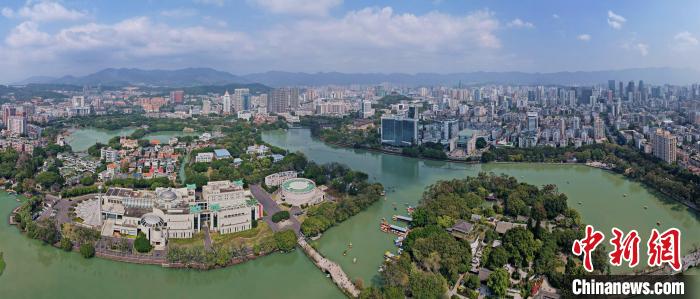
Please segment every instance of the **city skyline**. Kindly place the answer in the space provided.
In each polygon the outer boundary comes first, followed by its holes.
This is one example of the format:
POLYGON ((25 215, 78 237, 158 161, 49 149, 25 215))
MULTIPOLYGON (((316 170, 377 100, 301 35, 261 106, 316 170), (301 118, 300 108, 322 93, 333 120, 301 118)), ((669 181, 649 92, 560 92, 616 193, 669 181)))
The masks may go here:
POLYGON ((500 71, 544 72, 604 70, 646 67, 700 68, 699 21, 691 15, 700 8, 700 3, 683 1, 681 10, 656 2, 621 1, 575 4, 546 1, 533 3, 480 1, 301 1, 250 0, 246 1, 203 0, 140 3, 134 0, 124 3, 69 1, 9 1, 1 6, 0 29, 3 33, 0 52, 5 58, 0 66, 9 71, 0 76, 2 82, 18 81, 32 76, 84 75, 109 67, 137 67, 147 69, 173 69, 189 67, 211 67, 236 74, 276 71, 308 72, 389 73, 500 71), (658 22, 662 18, 673 22, 658 22))

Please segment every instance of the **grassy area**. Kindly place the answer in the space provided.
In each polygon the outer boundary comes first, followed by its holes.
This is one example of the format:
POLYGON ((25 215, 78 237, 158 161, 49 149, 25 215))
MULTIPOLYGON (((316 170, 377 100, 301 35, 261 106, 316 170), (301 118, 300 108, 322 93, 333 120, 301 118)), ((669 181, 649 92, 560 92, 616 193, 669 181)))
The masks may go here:
POLYGON ((6 264, 3 257, 3 253, 1 251, 0 253, 0 275, 2 275, 2 273, 3 273, 6 266, 6 264))
POLYGON ((264 240, 272 237, 273 233, 264 221, 258 221, 258 227, 249 230, 228 234, 221 234, 214 232, 211 233, 212 242, 217 245, 232 246, 238 247, 242 245, 245 245, 251 248, 256 244, 260 244, 264 240))
POLYGON ((192 238, 180 239, 173 238, 169 239, 169 244, 174 245, 182 247, 188 247, 203 246, 204 242, 204 234, 203 232, 199 232, 194 234, 192 238))

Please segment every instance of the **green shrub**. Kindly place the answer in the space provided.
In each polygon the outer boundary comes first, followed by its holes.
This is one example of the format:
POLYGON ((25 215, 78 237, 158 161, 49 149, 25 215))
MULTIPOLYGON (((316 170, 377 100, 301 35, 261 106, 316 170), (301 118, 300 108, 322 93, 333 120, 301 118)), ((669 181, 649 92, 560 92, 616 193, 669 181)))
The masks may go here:
POLYGON ((146 253, 151 251, 153 247, 150 243, 150 242, 146 237, 144 233, 139 233, 134 243, 134 247, 138 252, 142 253, 146 253))
POLYGON ((85 258, 91 258, 95 256, 95 249, 93 244, 91 243, 82 243, 80 247, 80 251, 81 255, 85 258))
POLYGON ((73 244, 69 239, 64 237, 60 241, 60 248, 66 251, 72 251, 73 245, 73 244))
POLYGON ((282 211, 275 213, 271 218, 273 222, 277 223, 281 221, 286 220, 290 218, 290 215, 288 211, 282 211))

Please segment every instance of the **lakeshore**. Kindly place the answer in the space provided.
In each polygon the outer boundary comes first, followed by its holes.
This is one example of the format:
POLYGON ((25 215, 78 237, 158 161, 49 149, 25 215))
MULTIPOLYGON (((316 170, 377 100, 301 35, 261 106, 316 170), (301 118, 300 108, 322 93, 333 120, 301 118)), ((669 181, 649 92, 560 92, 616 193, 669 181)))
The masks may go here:
MULTIPOLYGON (((367 151, 410 158, 433 161, 440 161, 453 163, 474 164, 487 164, 477 160, 466 160, 446 158, 447 159, 442 159, 427 157, 413 157, 399 152, 383 149, 385 148, 356 147, 351 144, 340 142, 331 142, 327 141, 322 138, 318 138, 318 140, 329 145, 351 149, 355 149, 367 151)), ((530 162, 496 161, 486 162, 489 163, 501 163, 505 164, 520 163, 562 165, 584 165, 586 166, 616 173, 610 165, 597 161, 591 161, 583 163, 575 162, 530 162)), ((673 194, 662 190, 658 190, 648 186, 650 188, 666 197, 670 198, 688 207, 696 212, 700 212, 700 207, 694 203, 688 201, 678 197, 677 194, 673 194)))
MULTIPOLYGON (((585 222, 605 231, 612 225, 644 231, 654 226, 655 220, 661 220, 663 227, 677 226, 684 232, 683 249, 689 249, 698 242, 695 238, 700 235, 698 218, 690 211, 671 201, 651 193, 638 183, 632 182, 619 175, 583 165, 560 165, 517 163, 470 164, 423 160, 330 146, 309 137, 308 130, 264 133, 265 141, 294 151, 299 150, 318 163, 338 162, 347 164, 354 169, 367 172, 372 180, 381 181, 387 187, 387 199, 374 204, 366 210, 326 231, 316 243, 319 254, 337 263, 351 279, 361 278, 367 286, 376 275, 385 251, 394 251, 393 236, 380 232, 377 228, 378 221, 396 214, 393 204, 401 207, 416 204, 425 186, 438 180, 474 175, 481 171, 504 172, 536 185, 556 183, 560 191, 569 195, 571 206, 580 211, 585 222), (350 241, 354 246, 346 256, 342 255, 350 241), (648 211, 641 208, 645 205, 649 205, 648 211)), ((25 273, 26 277, 52 277, 52 283, 44 290, 29 290, 31 297, 48 297, 54 294, 69 296, 86 297, 91 295, 83 290, 74 292, 57 290, 51 287, 78 288, 77 281, 84 281, 93 292, 99 289, 121 294, 120 289, 127 289, 134 295, 148 291, 151 282, 168 286, 168 290, 156 295, 157 298, 226 292, 247 292, 251 298, 283 297, 288 298, 336 298, 342 296, 342 292, 298 250, 288 254, 273 254, 231 267, 202 272, 185 269, 166 269, 161 266, 128 264, 101 259, 85 260, 76 253, 66 253, 22 236, 15 230, 1 228, 0 235, 7 243, 0 244, 0 251, 4 251, 6 261, 10 262, 3 278, 19 286, 30 286, 31 280, 15 276, 25 273), (272 280, 282 283, 280 290, 269 290, 261 285, 272 280), (18 263, 27 266, 33 274, 17 268, 18 263), (294 292, 289 291, 293 284, 294 292)), ((0 205, 2 213, 10 213, 2 204, 18 205, 14 199, 9 199, 0 205)), ((18 296, 28 294, 11 291, 3 293, 18 296)), ((8 291, 2 282, 0 292, 8 291)))

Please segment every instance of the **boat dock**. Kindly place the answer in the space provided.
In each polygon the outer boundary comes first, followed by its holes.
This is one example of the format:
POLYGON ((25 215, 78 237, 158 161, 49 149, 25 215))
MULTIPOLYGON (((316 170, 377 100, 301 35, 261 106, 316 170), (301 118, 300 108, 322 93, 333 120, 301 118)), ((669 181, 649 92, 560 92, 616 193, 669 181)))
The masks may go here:
POLYGON ((402 221, 407 223, 411 223, 412 221, 412 217, 408 216, 398 215, 394 215, 392 218, 392 220, 397 221, 402 221))
POLYGON ((359 297, 361 291, 355 286, 347 275, 338 264, 324 257, 308 244, 304 238, 300 237, 298 241, 299 246, 303 249, 304 253, 313 261, 315 265, 325 273, 329 274, 335 284, 347 294, 355 298, 359 297))

